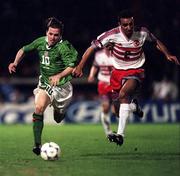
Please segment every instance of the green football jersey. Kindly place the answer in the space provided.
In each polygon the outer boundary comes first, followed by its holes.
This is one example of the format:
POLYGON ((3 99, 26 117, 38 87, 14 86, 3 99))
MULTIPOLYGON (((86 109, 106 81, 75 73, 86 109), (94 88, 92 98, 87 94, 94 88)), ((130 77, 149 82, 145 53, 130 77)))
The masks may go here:
MULTIPOLYGON (((37 51, 39 57, 40 67, 41 80, 40 80, 43 84, 43 82, 49 84, 49 77, 56 74, 61 72, 67 68, 68 67, 74 67, 77 60, 78 53, 72 45, 66 40, 62 40, 53 46, 51 47, 48 46, 47 41, 47 37, 43 36, 45 37, 41 37, 35 40, 31 43, 23 47, 23 51, 26 53, 33 51, 37 51)), ((72 79, 72 76, 70 75, 67 76, 61 79, 58 85, 62 85, 66 83, 68 81, 72 79)))

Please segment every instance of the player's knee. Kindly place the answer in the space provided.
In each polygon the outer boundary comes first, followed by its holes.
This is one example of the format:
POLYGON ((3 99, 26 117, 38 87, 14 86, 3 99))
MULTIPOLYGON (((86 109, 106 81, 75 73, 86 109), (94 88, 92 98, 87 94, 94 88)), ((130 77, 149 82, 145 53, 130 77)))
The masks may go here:
POLYGON ((109 113, 110 108, 106 107, 105 108, 104 106, 103 111, 105 114, 109 113))
POLYGON ((110 104, 108 103, 103 103, 102 106, 102 110, 105 114, 109 113, 110 109, 110 104))
POLYGON ((43 114, 43 113, 45 109, 45 107, 40 105, 36 105, 35 108, 35 113, 39 114, 43 114))

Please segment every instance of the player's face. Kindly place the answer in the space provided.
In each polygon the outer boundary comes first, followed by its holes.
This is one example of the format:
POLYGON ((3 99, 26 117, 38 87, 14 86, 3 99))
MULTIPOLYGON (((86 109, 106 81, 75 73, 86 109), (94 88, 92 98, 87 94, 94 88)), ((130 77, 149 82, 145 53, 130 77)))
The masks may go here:
POLYGON ((49 28, 46 33, 48 40, 48 45, 50 46, 55 45, 58 41, 59 43, 59 41, 61 37, 61 33, 59 28, 55 28, 49 27, 49 28))
POLYGON ((121 28, 123 33, 129 38, 132 36, 134 29, 134 22, 133 17, 129 18, 121 18, 120 21, 121 28))

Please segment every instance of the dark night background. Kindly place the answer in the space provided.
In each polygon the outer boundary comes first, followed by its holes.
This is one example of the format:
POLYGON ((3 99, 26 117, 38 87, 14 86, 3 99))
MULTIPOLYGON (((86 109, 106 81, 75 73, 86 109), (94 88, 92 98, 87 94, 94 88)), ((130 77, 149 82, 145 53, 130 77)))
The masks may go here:
MULTIPOLYGON (((79 57, 81 57, 86 48, 90 45, 92 39, 94 39, 103 32, 117 26, 117 16, 120 11, 124 9, 131 8, 135 15, 135 24, 145 26, 158 38, 166 45, 170 52, 180 58, 180 31, 179 33, 180 25, 180 0, 158 0, 154 1, 138 0, 131 0, 127 1, 121 0, 94 0, 88 1, 84 0, 68 0, 64 1, 56 0, 7 0, 1 2, 0 9, 0 18, 1 26, 0 31, 1 35, 0 60, 0 67, 1 79, 3 78, 9 80, 11 77, 8 72, 7 68, 9 63, 13 60, 17 51, 24 45, 45 34, 44 22, 47 17, 54 16, 62 20, 65 25, 64 34, 63 38, 69 40, 79 52, 79 57)), ((166 61, 165 57, 150 44, 146 44, 144 48, 147 59, 146 62, 146 79, 144 82, 144 97, 150 97, 152 82, 160 80, 165 76, 166 76, 180 87, 179 74, 179 68, 180 67, 166 61)), ((13 78, 17 77, 28 78, 37 78, 38 72, 38 60, 34 54, 27 57, 19 64, 17 74, 12 76, 13 78)), ((86 77, 90 68, 92 60, 89 60, 87 65, 84 70, 86 77)))

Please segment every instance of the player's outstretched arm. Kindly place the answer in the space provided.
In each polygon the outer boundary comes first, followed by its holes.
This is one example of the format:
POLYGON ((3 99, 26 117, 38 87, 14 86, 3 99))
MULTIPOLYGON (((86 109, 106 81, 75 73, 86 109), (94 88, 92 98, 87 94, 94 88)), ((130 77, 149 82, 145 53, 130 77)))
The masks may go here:
POLYGON ((24 52, 23 49, 21 49, 17 52, 14 62, 10 63, 8 67, 9 73, 12 74, 14 72, 16 72, 16 68, 17 66, 24 56, 24 52))
POLYGON ((86 62, 91 55, 92 54, 93 54, 95 50, 91 45, 85 52, 82 57, 81 61, 80 62, 75 68, 72 73, 75 77, 81 77, 83 74, 82 70, 86 62))
POLYGON ((180 63, 177 58, 176 56, 170 54, 170 53, 167 48, 161 41, 157 40, 157 47, 156 45, 157 49, 158 49, 166 56, 167 60, 168 60, 175 63, 175 64, 180 65, 180 63))
POLYGON ((59 73, 50 77, 49 78, 49 79, 51 86, 57 86, 60 80, 64 77, 72 73, 73 69, 72 67, 67 67, 66 69, 59 73))

